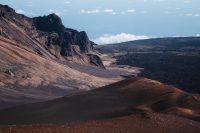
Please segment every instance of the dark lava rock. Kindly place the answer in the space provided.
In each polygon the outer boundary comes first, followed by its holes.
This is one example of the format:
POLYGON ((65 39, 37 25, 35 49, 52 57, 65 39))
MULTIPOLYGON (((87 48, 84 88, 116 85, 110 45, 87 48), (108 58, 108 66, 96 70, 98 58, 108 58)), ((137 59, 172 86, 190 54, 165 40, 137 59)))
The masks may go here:
MULTIPOLYGON (((60 17, 56 14, 52 14, 45 16, 30 18, 25 16, 21 14, 16 14, 15 10, 6 5, 0 5, 0 18, 4 16, 4 19, 0 19, 0 31, 0 35, 4 37, 12 40, 20 44, 26 45, 33 50, 37 54, 41 56, 45 56, 49 58, 57 59, 59 61, 64 60, 62 59, 68 60, 69 55, 71 57, 77 55, 81 58, 85 58, 89 53, 95 53, 94 48, 95 43, 90 41, 85 31, 80 32, 76 30, 68 28, 64 26, 60 17), (13 26, 10 22, 14 23, 17 26, 13 26)), ((90 57, 88 61, 93 65, 102 67, 101 59, 97 55, 90 57)))
POLYGON ((96 66, 101 66, 99 67, 105 68, 101 59, 98 55, 93 54, 89 54, 90 59, 90 63, 96 66))
POLYGON ((33 18, 33 22, 37 30, 40 30, 41 32, 45 32, 46 37, 47 41, 46 42, 47 46, 57 45, 61 47, 60 54, 63 56, 73 56, 76 51, 73 51, 72 45, 76 45, 79 46, 81 54, 82 53, 89 53, 92 49, 93 51, 93 46, 87 35, 85 31, 78 32, 78 31, 64 27, 60 18, 60 17, 55 14, 49 14, 51 15, 41 17, 37 17, 33 18))
POLYGON ((52 32, 61 33, 61 30, 65 29, 64 28, 64 27, 60 18, 60 17, 55 14, 49 14, 51 15, 41 17, 37 17, 33 18, 33 21, 37 29, 45 32, 52 32))

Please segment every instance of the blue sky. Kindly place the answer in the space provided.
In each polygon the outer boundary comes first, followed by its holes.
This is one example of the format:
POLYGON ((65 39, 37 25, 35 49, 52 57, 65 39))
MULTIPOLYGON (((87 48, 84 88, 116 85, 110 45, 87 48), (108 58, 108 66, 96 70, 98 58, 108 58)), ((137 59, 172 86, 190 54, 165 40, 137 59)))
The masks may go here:
POLYGON ((58 14, 62 19, 63 23, 66 27, 73 28, 79 30, 85 30, 88 34, 91 39, 98 43, 109 43, 126 41, 138 39, 148 38, 155 37, 178 36, 199 36, 200 32, 200 0, 55 0, 0 0, 0 4, 6 4, 14 8, 18 12, 26 15, 31 17, 45 15, 52 13, 58 14))

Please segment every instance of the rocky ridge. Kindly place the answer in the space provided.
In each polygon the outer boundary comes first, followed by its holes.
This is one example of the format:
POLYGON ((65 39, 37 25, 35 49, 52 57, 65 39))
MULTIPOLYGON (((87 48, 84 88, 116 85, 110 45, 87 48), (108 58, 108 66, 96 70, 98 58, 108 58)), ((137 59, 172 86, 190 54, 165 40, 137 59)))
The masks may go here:
POLYGON ((1 36, 21 44, 29 48, 31 48, 32 52, 36 53, 47 58, 53 59, 57 61, 70 61, 82 64, 89 65, 93 65, 97 66, 104 67, 102 61, 94 51, 93 48, 94 42, 90 41, 85 31, 80 32, 76 30, 68 28, 64 26, 60 17, 55 14, 51 14, 46 16, 30 18, 25 16, 21 14, 16 13, 15 10, 5 5, 0 5, 0 34, 1 36))

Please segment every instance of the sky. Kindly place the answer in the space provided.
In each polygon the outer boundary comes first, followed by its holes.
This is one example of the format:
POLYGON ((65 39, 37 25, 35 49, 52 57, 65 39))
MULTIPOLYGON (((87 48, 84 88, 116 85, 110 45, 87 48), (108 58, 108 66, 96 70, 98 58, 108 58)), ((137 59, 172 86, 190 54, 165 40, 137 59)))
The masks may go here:
POLYGON ((200 36, 200 0, 0 0, 0 4, 8 5, 15 9, 19 13, 24 14, 30 17, 41 16, 47 15, 51 13, 55 13, 61 17, 63 21, 63 23, 66 27, 76 29, 80 31, 86 31, 90 39, 94 41, 99 44, 115 43, 133 40, 162 37, 194 36, 200 36))

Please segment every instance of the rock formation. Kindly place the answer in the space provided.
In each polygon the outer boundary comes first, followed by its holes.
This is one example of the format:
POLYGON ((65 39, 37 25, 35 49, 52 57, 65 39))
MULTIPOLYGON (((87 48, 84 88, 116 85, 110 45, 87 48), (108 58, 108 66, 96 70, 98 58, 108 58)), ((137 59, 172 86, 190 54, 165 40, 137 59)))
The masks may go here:
POLYGON ((30 18, 20 14, 16 14, 15 10, 5 5, 0 5, 0 35, 6 38, 16 42, 25 46, 29 48, 34 52, 42 56, 50 58, 60 62, 61 61, 70 61, 87 65, 92 65, 104 67, 102 62, 100 58, 96 55, 93 49, 94 42, 90 41, 85 31, 79 31, 67 28, 63 24, 61 18, 55 14, 51 14, 47 16, 38 17, 30 18))

